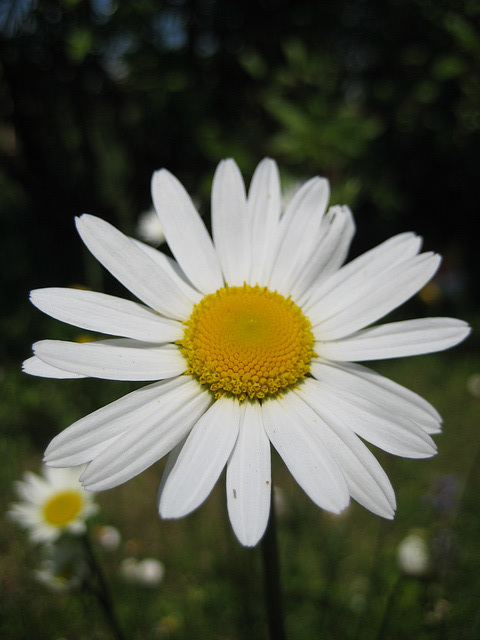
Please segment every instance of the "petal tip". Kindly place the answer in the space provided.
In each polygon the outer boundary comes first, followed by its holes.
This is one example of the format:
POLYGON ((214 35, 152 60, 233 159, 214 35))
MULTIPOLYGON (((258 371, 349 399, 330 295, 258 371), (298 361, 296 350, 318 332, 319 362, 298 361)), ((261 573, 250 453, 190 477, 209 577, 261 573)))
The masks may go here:
POLYGON ((75 223, 78 229, 80 225, 81 226, 95 218, 96 217, 90 214, 84 213, 77 216, 75 218, 75 223))
POLYGON ((156 187, 156 188, 160 187, 160 183, 168 181, 176 181, 176 179, 173 175, 168 169, 164 168, 159 168, 161 169, 156 170, 152 175, 151 183, 152 189, 156 187))

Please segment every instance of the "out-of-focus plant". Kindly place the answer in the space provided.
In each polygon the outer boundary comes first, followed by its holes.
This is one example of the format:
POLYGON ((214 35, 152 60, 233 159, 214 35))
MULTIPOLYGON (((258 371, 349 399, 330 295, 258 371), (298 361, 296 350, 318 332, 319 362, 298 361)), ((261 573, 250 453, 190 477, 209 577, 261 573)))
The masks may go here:
MULTIPOLYGON (((99 506, 96 502, 94 493, 85 491, 79 481, 79 476, 84 467, 64 468, 44 467, 41 476, 31 472, 26 473, 23 481, 17 481, 14 486, 20 501, 13 504, 7 514, 28 533, 28 538, 35 546, 39 561, 38 568, 32 571, 33 578, 49 590, 56 593, 71 592, 94 597, 102 610, 113 636, 118 640, 123 640, 124 636, 113 603, 111 592, 94 544, 104 551, 113 553, 120 547, 121 537, 119 530, 109 525, 90 526, 93 518, 99 514, 99 506)), ((127 558, 120 562, 120 572, 137 586, 151 588, 155 587, 162 581, 165 571, 164 566, 158 559, 149 557, 142 560, 127 558), (126 569, 129 562, 132 566, 130 572, 126 569)))
MULTIPOLYGON (((266 77, 266 86, 262 101, 267 111, 278 124, 278 129, 270 139, 272 153, 286 157, 291 163, 306 167, 326 167, 331 174, 343 169, 351 160, 356 160, 367 152, 369 142, 377 137, 382 129, 381 121, 365 113, 362 109, 361 94, 354 87, 344 86, 344 74, 338 60, 332 53, 311 51, 300 40, 292 39, 283 46, 285 62, 274 72, 273 77, 266 77)), ((248 56, 245 61, 248 68, 248 56)))

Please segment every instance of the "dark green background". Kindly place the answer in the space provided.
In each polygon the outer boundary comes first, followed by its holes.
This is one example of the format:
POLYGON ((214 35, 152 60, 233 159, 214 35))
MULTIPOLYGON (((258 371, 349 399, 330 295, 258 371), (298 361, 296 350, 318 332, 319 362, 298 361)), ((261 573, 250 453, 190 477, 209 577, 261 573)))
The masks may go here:
POLYGON ((447 306, 472 306, 478 302, 477 276, 479 268, 476 222, 480 205, 480 4, 476 1, 392 0, 382 3, 366 0, 326 2, 267 0, 257 2, 206 0, 135 1, 75 0, 29 2, 1 0, 0 7, 0 204, 3 315, 1 331, 8 338, 1 357, 21 357, 30 340, 25 309, 26 292, 35 286, 60 285, 85 280, 84 251, 74 230, 73 217, 83 212, 98 214, 131 234, 139 213, 150 205, 149 182, 154 169, 169 167, 200 200, 208 219, 209 183, 217 161, 231 155, 237 160, 248 181, 257 162, 267 154, 277 159, 283 176, 303 178, 321 174, 331 178, 334 202, 351 204, 359 226, 353 254, 371 246, 398 231, 414 230, 425 236, 427 247, 445 255, 441 281, 447 306))

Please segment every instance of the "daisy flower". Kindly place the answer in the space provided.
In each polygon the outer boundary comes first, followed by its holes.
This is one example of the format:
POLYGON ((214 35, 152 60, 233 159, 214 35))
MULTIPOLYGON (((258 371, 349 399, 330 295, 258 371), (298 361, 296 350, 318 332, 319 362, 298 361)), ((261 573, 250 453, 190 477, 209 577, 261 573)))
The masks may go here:
POLYGON ((158 217, 155 210, 152 208, 140 214, 136 228, 136 233, 139 238, 152 246, 157 246, 165 242, 165 237, 158 217))
POLYGON ((81 588, 88 578, 91 570, 88 559, 82 546, 76 544, 72 544, 72 540, 63 539, 55 544, 47 546, 45 550, 46 556, 42 561, 39 569, 34 572, 35 579, 51 591, 56 592, 64 592, 81 588))
POLYGON ((112 552, 118 549, 120 545, 121 541, 121 536, 120 531, 116 528, 112 526, 108 525, 98 525, 94 530, 93 535, 94 539, 104 550, 112 552))
POLYGON ((153 382, 86 416, 57 436, 46 450, 45 462, 56 467, 89 463, 81 478, 85 488, 98 491, 118 486, 169 453, 160 487, 158 508, 163 518, 180 518, 198 507, 208 496, 225 466, 228 514, 240 543, 255 546, 265 531, 269 515, 271 487, 270 443, 276 449, 300 486, 318 506, 337 514, 347 507, 350 497, 382 517, 393 518, 396 500, 388 478, 363 440, 396 455, 420 459, 436 453, 431 435, 440 432, 440 416, 428 401, 356 362, 421 354, 449 348, 468 336, 467 323, 451 318, 421 319, 370 326, 419 291, 435 274, 441 259, 433 253, 419 253, 422 240, 412 233, 401 233, 343 266, 355 228, 349 208, 329 205, 329 181, 318 177, 305 182, 282 212, 280 182, 276 162, 266 158, 257 166, 247 195, 240 171, 232 159, 220 162, 212 182, 212 240, 183 185, 164 168, 152 176, 152 198, 168 244, 176 260, 126 236, 105 221, 86 214, 76 219, 79 234, 90 251, 140 302, 130 301, 91 291, 52 288, 33 291, 30 299, 40 310, 64 322, 115 337, 83 344, 53 340, 36 342, 33 356, 23 364, 26 373, 55 378, 96 378, 153 382))
POLYGON ((424 576, 428 573, 430 566, 430 555, 427 543, 422 535, 418 532, 412 531, 400 543, 397 550, 397 563, 401 571, 406 575, 418 577, 424 576))
POLYGON ((53 543, 65 532, 77 535, 86 532, 86 520, 98 511, 98 506, 94 502, 93 494, 86 492, 79 481, 79 477, 84 467, 76 468, 63 468, 43 467, 43 477, 31 472, 25 472, 23 481, 16 482, 16 492, 22 501, 12 505, 9 514, 16 522, 27 530, 32 541, 42 543, 53 543))
POLYGON ((138 560, 134 558, 130 557, 124 559, 120 566, 120 573, 124 581, 146 587, 156 587, 163 579, 165 571, 164 565, 158 560, 154 558, 146 558, 142 560, 138 560))

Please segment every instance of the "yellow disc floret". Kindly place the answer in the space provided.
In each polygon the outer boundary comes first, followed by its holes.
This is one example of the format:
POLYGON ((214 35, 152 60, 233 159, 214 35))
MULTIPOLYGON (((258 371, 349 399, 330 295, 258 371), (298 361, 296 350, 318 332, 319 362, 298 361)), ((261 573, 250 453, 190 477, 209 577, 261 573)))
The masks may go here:
POLYGON ((188 373, 196 376, 200 383, 208 386, 217 398, 226 393, 236 396, 241 403, 245 398, 258 399, 275 394, 294 385, 309 372, 310 361, 313 355, 314 340, 310 323, 301 310, 292 300, 266 288, 244 284, 243 287, 226 287, 206 296, 195 306, 189 319, 185 324, 184 337, 178 342, 181 351, 188 361, 188 373))
POLYGON ((79 514, 83 506, 83 501, 81 496, 78 492, 71 490, 58 493, 49 499, 43 506, 43 514, 46 522, 53 526, 62 527, 67 525, 75 519, 79 514))

